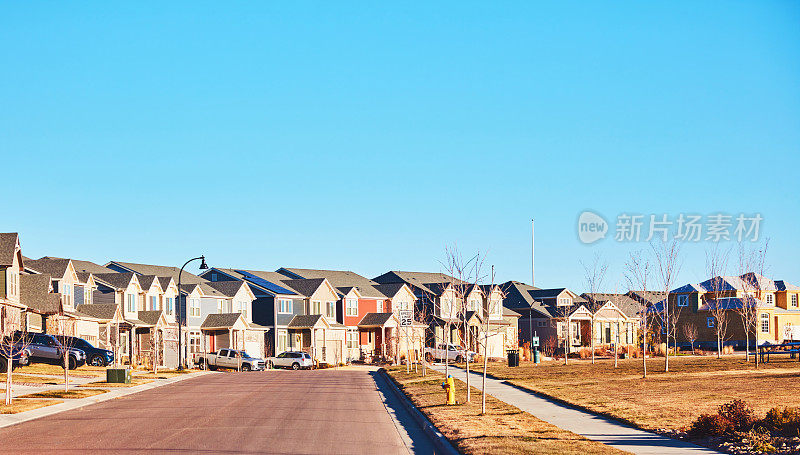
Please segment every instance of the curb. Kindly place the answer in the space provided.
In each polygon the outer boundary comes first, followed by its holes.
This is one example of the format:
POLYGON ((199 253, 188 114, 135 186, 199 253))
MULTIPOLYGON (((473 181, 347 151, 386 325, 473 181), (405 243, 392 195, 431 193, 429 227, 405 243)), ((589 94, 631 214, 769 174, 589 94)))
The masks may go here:
POLYGON ((410 400, 400 388, 393 378, 389 375, 383 367, 377 371, 386 379, 395 395, 433 443, 436 448, 436 453, 444 455, 456 455, 460 453, 453 446, 450 442, 428 419, 410 400))
POLYGON ((132 387, 112 389, 105 393, 98 395, 77 399, 68 399, 60 403, 30 410, 15 414, 0 414, 0 428, 4 428, 67 411, 77 409, 129 395, 189 379, 208 374, 204 372, 195 372, 186 374, 163 380, 158 380, 132 387))

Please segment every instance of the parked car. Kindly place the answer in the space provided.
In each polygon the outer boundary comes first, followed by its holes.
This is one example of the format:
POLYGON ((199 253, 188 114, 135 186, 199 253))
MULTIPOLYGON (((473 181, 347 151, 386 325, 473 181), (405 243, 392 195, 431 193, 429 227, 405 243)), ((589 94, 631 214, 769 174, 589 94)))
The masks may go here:
POLYGON ((7 342, 11 343, 19 347, 26 347, 30 353, 29 358, 30 363, 45 363, 55 365, 63 366, 64 362, 63 355, 66 349, 68 355, 68 365, 69 369, 76 369, 86 363, 86 355, 84 351, 74 348, 68 348, 61 344, 56 338, 49 334, 15 331, 7 342))
POLYGON ((474 351, 466 350, 464 347, 447 343, 443 343, 434 348, 426 347, 424 350, 425 359, 428 361, 443 361, 446 359, 449 361, 462 362, 466 360, 473 361, 475 356, 477 355, 474 351))
POLYGON ((86 363, 93 366, 108 366, 114 362, 114 354, 112 351, 95 347, 90 343, 84 339, 76 337, 59 335, 53 335, 62 345, 82 350, 86 355, 87 360, 86 363))
POLYGON ((311 369, 313 366, 313 360, 309 354, 301 351, 286 351, 276 356, 267 358, 267 365, 271 368, 290 368, 295 370, 302 369, 311 369))
POLYGON ((240 365, 242 371, 257 371, 265 369, 265 362, 263 359, 251 357, 244 350, 222 349, 220 351, 205 354, 201 353, 195 353, 193 359, 194 364, 201 368, 206 367, 212 371, 218 368, 225 368, 238 369, 240 365))
POLYGON ((4 373, 7 372, 9 361, 9 352, 12 360, 11 364, 12 368, 12 371, 18 367, 25 366, 29 364, 30 351, 27 349, 15 349, 12 345, 0 343, 0 373, 4 373))

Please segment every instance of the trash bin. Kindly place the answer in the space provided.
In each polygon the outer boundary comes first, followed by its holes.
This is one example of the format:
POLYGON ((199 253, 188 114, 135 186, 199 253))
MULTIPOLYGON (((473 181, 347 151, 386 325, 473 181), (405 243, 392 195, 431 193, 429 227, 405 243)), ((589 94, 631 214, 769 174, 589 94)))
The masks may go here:
POLYGON ((518 367, 519 365, 519 351, 517 350, 507 350, 508 364, 509 367, 518 367))
POLYGON ((540 362, 540 352, 538 349, 533 351, 533 360, 535 364, 539 364, 540 362))
POLYGON ((131 369, 127 368, 107 368, 107 383, 123 383, 127 384, 131 383, 132 378, 132 374, 131 369))

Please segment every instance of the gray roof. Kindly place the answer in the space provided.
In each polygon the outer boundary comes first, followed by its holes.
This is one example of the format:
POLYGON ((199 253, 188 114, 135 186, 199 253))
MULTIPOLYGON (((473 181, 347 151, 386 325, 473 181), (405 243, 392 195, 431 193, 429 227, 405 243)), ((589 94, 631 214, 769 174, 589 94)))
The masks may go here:
POLYGON ((389 298, 393 298, 406 283, 400 282, 398 283, 393 283, 379 284, 373 285, 377 290, 389 298))
POLYGON ((93 274, 106 273, 115 273, 115 271, 106 267, 100 265, 89 261, 79 260, 72 259, 73 266, 77 272, 89 273, 93 274))
POLYGON ((311 297, 322 284, 326 280, 323 278, 317 278, 313 279, 301 279, 283 280, 282 282, 301 295, 305 297, 311 297))
POLYGON ((393 313, 367 313, 357 325, 360 327, 381 327, 393 317, 393 313))
POLYGON ((209 314, 206 318, 201 325, 201 328, 232 328, 241 316, 241 313, 219 313, 217 314, 209 314))
MULTIPOLYGON (((112 263, 116 264, 121 267, 142 275, 169 276, 175 279, 177 284, 180 269, 177 267, 135 263, 116 261, 112 261, 105 265, 107 266, 112 263)), ((185 270, 181 275, 181 283, 201 283, 207 281, 202 278, 185 270)))
POLYGON ((374 286, 378 283, 351 271, 325 270, 317 269, 287 268, 280 268, 277 273, 282 273, 289 278, 293 278, 298 277, 307 279, 322 278, 326 278, 334 287, 341 288, 348 288, 356 287, 359 293, 366 298, 374 298, 383 299, 387 296, 374 286))
POLYGON ((94 275, 95 279, 103 282, 107 284, 116 289, 124 289, 128 287, 133 278, 135 274, 128 272, 126 273, 110 273, 96 274, 94 275))
MULTIPOLYGON (((650 291, 636 290, 632 290, 625 293, 630 297, 638 301, 647 306, 654 304, 661 301, 666 297, 666 293, 663 291, 650 291)), ((695 289, 693 285, 686 285, 690 287, 685 289, 695 289)), ((676 293, 677 291, 671 291, 676 293)))
POLYGON ((172 277, 168 276, 159 276, 158 279, 162 289, 166 290, 169 286, 170 282, 173 281, 172 277))
POLYGON ((76 310, 81 313, 85 314, 98 319, 110 320, 114 318, 118 307, 116 304, 83 304, 77 306, 76 310))
POLYGON ((220 281, 216 282, 208 282, 207 285, 212 288, 219 292, 223 295, 227 297, 234 297, 245 284, 243 281, 220 281))
POLYGON ((146 324, 151 325, 157 325, 162 312, 161 310, 154 310, 152 311, 138 311, 137 316, 138 319, 146 324))
POLYGON ((62 279, 68 268, 71 259, 60 258, 44 257, 37 260, 29 260, 25 262, 25 268, 36 271, 38 273, 51 275, 55 279, 62 279))
POLYGON ((309 328, 314 327, 319 320, 323 316, 319 314, 313 315, 295 315, 286 327, 290 328, 309 328))
POLYGON ((137 278, 141 286, 144 290, 148 290, 152 285, 153 283, 157 278, 156 276, 152 275, 137 275, 137 278))
POLYGON ((443 273, 419 272, 397 271, 389 271, 373 279, 373 281, 383 284, 403 282, 418 288, 425 292, 432 293, 433 291, 427 288, 426 283, 459 282, 456 278, 443 273))
POLYGON ((596 311, 602 305, 609 301, 622 311, 627 317, 634 317, 639 313, 641 304, 627 294, 603 293, 585 293, 580 295, 585 298, 590 304, 586 307, 591 311, 596 311))
POLYGON ((36 274, 32 275, 20 275, 20 299, 21 303, 37 313, 48 314, 54 314, 58 313, 62 310, 60 294, 49 293, 50 288, 51 278, 49 274, 36 274))
POLYGON ((241 269, 235 269, 214 267, 214 270, 229 276, 237 280, 244 280, 253 288, 266 290, 273 294, 284 295, 296 295, 295 292, 288 288, 282 281, 289 278, 285 275, 277 272, 269 271, 264 271, 241 269), (238 271, 245 272, 273 284, 279 288, 287 292, 279 291, 276 287, 271 287, 250 279, 238 271))
POLYGON ((760 274, 753 272, 749 272, 744 274, 740 275, 741 280, 748 285, 750 289, 755 289, 767 291, 773 291, 777 290, 776 283, 772 280, 760 274))
POLYGON ((797 286, 793 284, 789 283, 784 280, 777 280, 776 282, 775 280, 776 287, 778 291, 800 291, 800 287, 797 286))
POLYGON ((18 233, 0 233, 0 266, 7 267, 13 265, 14 256, 18 239, 18 233))

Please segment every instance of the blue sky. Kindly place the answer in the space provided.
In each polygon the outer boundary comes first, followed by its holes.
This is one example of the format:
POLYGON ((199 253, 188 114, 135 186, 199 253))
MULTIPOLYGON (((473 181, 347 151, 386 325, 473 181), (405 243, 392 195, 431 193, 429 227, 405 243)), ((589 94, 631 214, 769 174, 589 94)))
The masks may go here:
MULTIPOLYGON (((589 247, 577 241, 576 220, 582 210, 593 210, 612 222, 618 213, 762 213, 762 233, 770 238, 769 273, 800 283, 800 203, 800 5, 792 2, 692 2, 540 3, 430 2, 418 4, 217 2, 119 4, 43 2, 0 6, 0 150, 5 208, 0 231, 20 231, 27 256, 67 256, 103 262, 111 259, 180 265, 184 259, 204 252, 211 265, 272 269, 282 266, 350 269, 371 277, 391 269, 437 271, 446 245, 455 243, 466 252, 485 250, 500 279, 530 280, 530 218, 537 219, 536 285, 583 288, 583 262, 600 252, 610 264, 608 287, 618 281, 628 251, 648 247, 603 240, 589 247)), ((681 282, 703 280, 705 243, 684 245, 681 282)))

